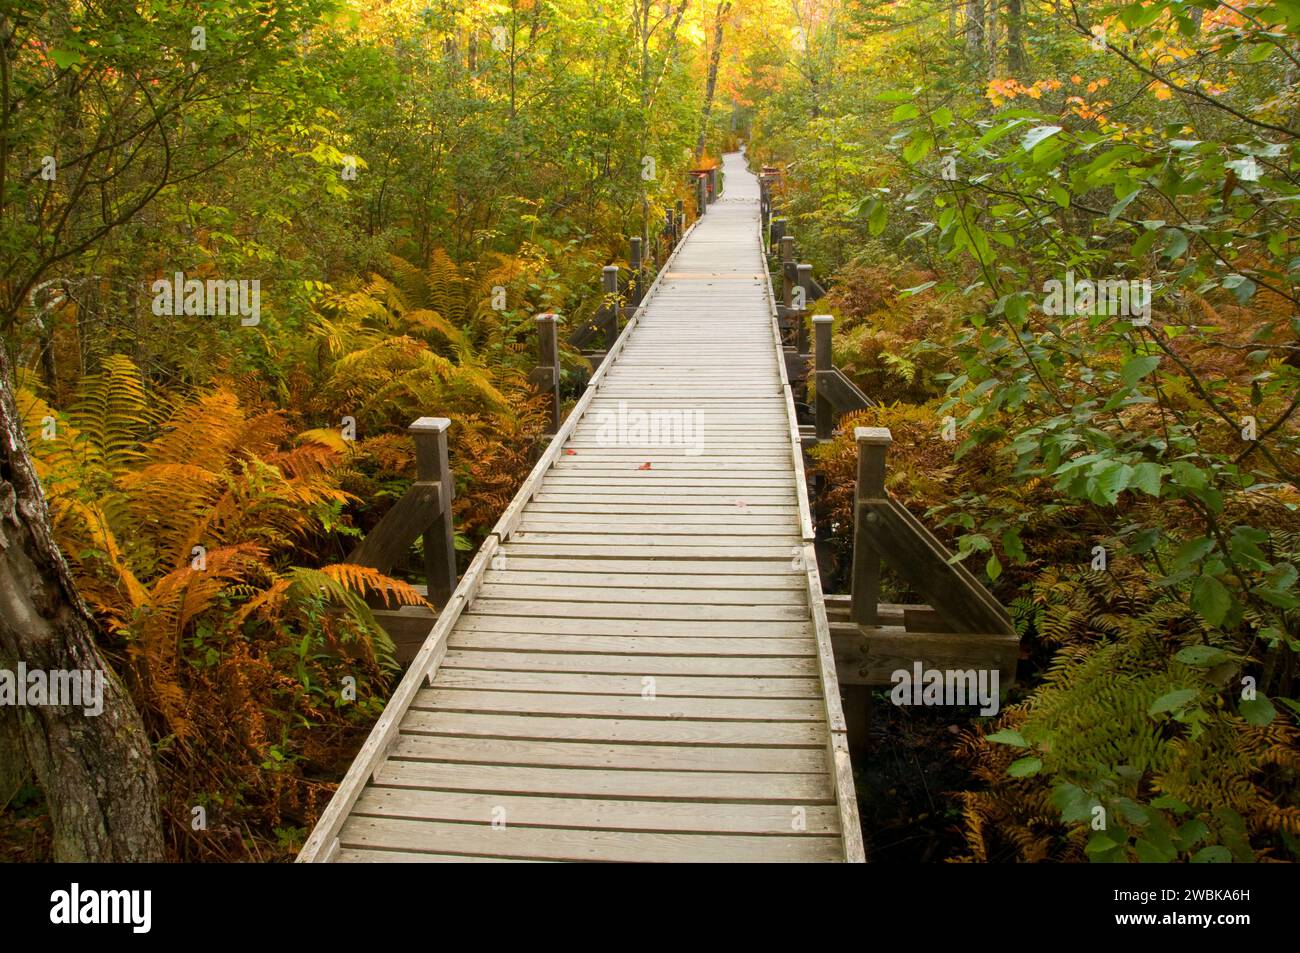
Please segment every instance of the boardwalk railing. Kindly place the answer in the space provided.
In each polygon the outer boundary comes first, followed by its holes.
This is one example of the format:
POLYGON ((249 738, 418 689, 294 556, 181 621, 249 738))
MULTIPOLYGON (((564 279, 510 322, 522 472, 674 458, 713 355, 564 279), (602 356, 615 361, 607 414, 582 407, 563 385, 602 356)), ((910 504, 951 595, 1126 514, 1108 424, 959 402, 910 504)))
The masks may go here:
MULTIPOLYGON (((934 536, 884 490, 888 430, 860 427, 852 594, 823 594, 803 449, 833 431, 835 413, 870 403, 830 362, 830 317, 813 315, 814 374, 790 374, 807 366, 809 302, 818 291, 808 266, 794 262, 792 234, 780 235, 782 294, 777 297, 762 252, 772 192, 734 164, 741 197, 719 207, 683 265, 677 259, 703 220, 683 229, 680 212, 665 216, 664 236, 675 246, 643 293, 641 242, 630 247, 633 279, 623 285, 613 265, 602 276, 604 296, 588 337, 605 335, 587 387, 562 419, 558 317, 540 314, 538 363, 531 382, 549 396, 551 440, 457 584, 452 558, 445 420, 424 418, 414 424, 420 479, 353 556, 386 567, 424 533, 427 574, 442 608, 390 701, 300 854, 301 861, 478 857, 637 859, 865 859, 849 752, 864 748, 869 689, 917 661, 943 668, 985 665, 1013 675, 1016 645, 1006 613, 934 536), (630 401, 661 409, 680 399, 710 408, 715 429, 705 455, 663 453, 644 438, 613 447, 599 436, 601 415, 630 401), (928 604, 900 607, 879 602, 883 565, 895 570, 928 604), (497 835, 486 814, 504 798, 524 812, 524 821, 497 835), (645 671, 660 671, 667 705, 643 708, 645 671), (816 386, 816 426, 801 428, 795 395, 816 386), (803 809, 816 819, 811 829, 798 826, 803 809), (727 309, 716 328, 702 318, 727 309)), ((700 176, 700 211, 708 206, 707 176, 700 176)))
MULTIPOLYGON (((855 495, 851 595, 826 595, 840 689, 844 698, 855 757, 865 754, 870 710, 869 689, 893 685, 895 673, 921 663, 923 668, 942 670, 997 670, 1001 688, 1013 684, 1020 644, 1005 609, 914 515, 890 497, 884 487, 887 453, 893 438, 888 428, 858 427, 854 432, 859 454, 855 495), (880 602, 882 565, 886 565, 929 604, 904 605, 880 602)), ((832 438, 837 416, 875 406, 874 402, 832 363, 832 315, 813 315, 812 373, 808 373, 805 325, 809 302, 825 295, 811 277, 812 266, 795 262, 795 239, 787 219, 777 215, 771 185, 780 178, 780 170, 764 169, 763 204, 770 249, 778 249, 784 308, 778 304, 778 316, 784 319, 787 365, 794 369, 792 377, 815 388, 814 426, 802 429, 805 447, 832 438)))

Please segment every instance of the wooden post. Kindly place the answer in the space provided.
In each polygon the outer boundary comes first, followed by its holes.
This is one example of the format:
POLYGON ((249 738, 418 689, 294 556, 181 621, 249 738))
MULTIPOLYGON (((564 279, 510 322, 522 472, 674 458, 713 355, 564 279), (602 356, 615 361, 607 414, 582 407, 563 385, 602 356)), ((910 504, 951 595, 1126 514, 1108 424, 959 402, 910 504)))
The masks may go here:
POLYGON ((603 289, 605 297, 605 302, 602 306, 605 311, 603 322, 605 331, 605 349, 607 354, 613 347, 619 333, 618 275, 619 269, 617 265, 608 265, 603 268, 603 289))
POLYGON ((761 174, 759 178, 760 190, 760 205, 761 227, 764 232, 767 232, 770 226, 771 213, 770 202, 770 181, 767 176, 761 174))
POLYGON ((428 600, 441 609, 446 605, 457 585, 457 575, 452 508, 454 482, 449 462, 447 432, 450 422, 448 418, 420 417, 407 428, 415 441, 418 481, 439 484, 441 488, 439 514, 423 535, 423 544, 428 600))
POLYGON ((674 240, 674 245, 680 240, 684 233, 685 227, 685 223, 684 200, 678 198, 675 203, 675 217, 674 240))
POLYGON ((675 233, 675 217, 672 209, 665 209, 664 216, 664 233, 667 237, 668 248, 671 249, 676 243, 677 237, 675 233))
POLYGON ((696 191, 697 217, 702 217, 705 213, 707 206, 707 188, 705 176, 701 174, 696 176, 696 191))
POLYGON ((786 217, 772 217, 769 228, 769 242, 768 249, 770 254, 775 249, 779 247, 784 236, 787 223, 786 217))
POLYGON ((638 304, 642 301, 643 295, 642 239, 638 237, 631 237, 630 242, 630 253, 629 258, 631 274, 634 289, 633 300, 638 304))
POLYGON ((708 193, 709 201, 712 202, 717 200, 718 171, 716 167, 708 169, 708 193))
POLYGON ((550 425, 545 435, 552 436, 558 431, 560 423, 560 375, 557 331, 558 315, 551 313, 544 313, 536 316, 539 334, 538 353, 538 367, 534 374, 534 380, 540 385, 540 389, 551 394, 550 405, 550 425))
POLYGON ((781 271, 782 277, 781 287, 782 301, 787 313, 791 310, 793 299, 793 288, 797 281, 797 273, 794 258, 794 237, 788 233, 783 235, 780 241, 780 250, 782 267, 781 271))
POLYGON ((834 410, 829 398, 824 395, 822 384, 822 372, 830 371, 833 367, 832 354, 832 329, 833 319, 831 315, 814 315, 812 319, 814 330, 814 364, 816 387, 815 418, 816 426, 815 432, 818 441, 832 438, 834 425, 834 410))
POLYGON ((880 558, 866 543, 866 534, 875 532, 874 517, 862 504, 863 499, 884 499, 884 481, 888 448, 892 443, 892 435, 888 428, 870 427, 855 428, 854 434, 858 449, 858 464, 855 494, 855 518, 850 620, 861 625, 877 625, 880 588, 880 558))
POLYGON ((797 283, 802 292, 800 307, 796 308, 793 316, 796 321, 796 353, 802 356, 808 354, 808 335, 806 318, 811 300, 811 278, 812 268, 811 264, 801 264, 797 264, 797 283))

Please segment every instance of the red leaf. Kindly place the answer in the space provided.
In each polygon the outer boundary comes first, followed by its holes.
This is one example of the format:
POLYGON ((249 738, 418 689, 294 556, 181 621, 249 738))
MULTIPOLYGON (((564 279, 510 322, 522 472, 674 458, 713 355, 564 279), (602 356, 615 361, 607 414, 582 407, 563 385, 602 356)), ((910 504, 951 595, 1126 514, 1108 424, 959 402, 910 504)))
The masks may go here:
POLYGON ((638 469, 643 471, 652 469, 651 462, 647 461, 641 465, 638 469))
POLYGON ((564 452, 568 455, 577 455, 577 451, 571 448, 567 448, 564 452))

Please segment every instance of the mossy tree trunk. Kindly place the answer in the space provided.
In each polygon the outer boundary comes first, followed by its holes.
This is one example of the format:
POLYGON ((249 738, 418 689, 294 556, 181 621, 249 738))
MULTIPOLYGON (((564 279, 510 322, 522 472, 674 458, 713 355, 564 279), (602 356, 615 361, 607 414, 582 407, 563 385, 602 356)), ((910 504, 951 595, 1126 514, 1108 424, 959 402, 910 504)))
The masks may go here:
POLYGON ((13 395, 8 355, 0 343, 0 663, 9 668, 21 660, 29 671, 103 671, 103 713, 87 716, 84 707, 35 706, 14 708, 17 717, 0 720, 0 730, 17 730, 17 744, 45 796, 52 823, 55 861, 161 861, 163 850, 156 775, 150 745, 132 700, 96 646, 94 621, 78 593, 66 563, 53 539, 48 510, 31 460, 13 395))

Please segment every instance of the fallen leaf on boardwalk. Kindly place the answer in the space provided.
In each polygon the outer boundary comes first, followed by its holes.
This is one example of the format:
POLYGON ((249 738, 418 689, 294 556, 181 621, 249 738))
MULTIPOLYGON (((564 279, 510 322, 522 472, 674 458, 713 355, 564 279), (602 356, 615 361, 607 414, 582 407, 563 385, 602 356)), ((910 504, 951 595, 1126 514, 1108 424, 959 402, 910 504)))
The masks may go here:
POLYGON ((638 470, 648 470, 652 469, 651 462, 648 461, 639 466, 638 470))
POLYGON ((577 451, 570 448, 565 450, 566 455, 576 455, 577 451))
POLYGON ((747 508, 747 503, 741 500, 737 500, 735 506, 742 508, 747 508))

